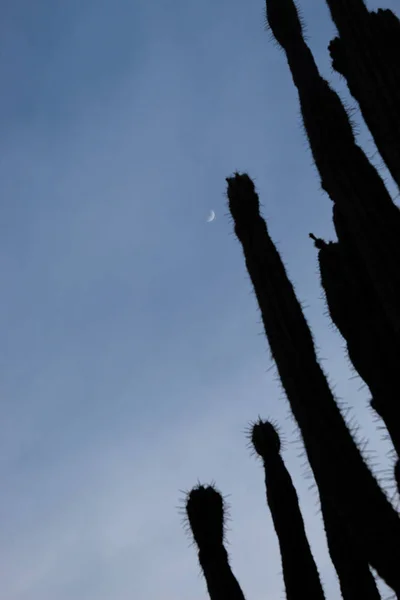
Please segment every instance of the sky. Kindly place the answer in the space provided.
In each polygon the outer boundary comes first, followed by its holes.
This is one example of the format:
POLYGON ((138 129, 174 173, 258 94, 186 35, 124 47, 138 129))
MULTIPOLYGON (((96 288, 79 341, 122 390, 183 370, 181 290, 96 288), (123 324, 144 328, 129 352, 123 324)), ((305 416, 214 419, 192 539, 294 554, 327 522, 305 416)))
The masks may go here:
MULTIPOLYGON (((331 202, 321 190, 301 123, 296 93, 284 56, 265 31, 264 2, 231 0, 153 0, 2 0, 0 31, 0 203, 0 264, 3 288, 0 298, 0 559, 0 596, 7 600, 155 600, 201 600, 207 596, 194 548, 182 524, 183 493, 199 482, 215 481, 230 503, 229 550, 232 566, 248 600, 281 600, 284 592, 277 540, 266 504, 262 468, 248 450, 245 429, 258 415, 278 421, 285 442, 283 456, 297 488, 310 540, 328 598, 339 598, 337 580, 327 553, 319 515, 318 498, 294 422, 274 371, 241 251, 228 215, 225 178, 238 169, 254 178, 269 227, 313 329, 320 356, 336 394, 349 408, 349 419, 369 441, 366 453, 374 470, 392 496, 392 461, 384 430, 367 407, 368 392, 349 367, 342 340, 327 318, 318 277, 316 253, 307 233, 332 239, 331 202), (207 224, 210 209, 216 212, 216 220, 207 224)), ((331 71, 326 46, 335 33, 324 2, 300 1, 310 44, 322 72, 352 107, 343 82, 331 71)), ((382 164, 362 123, 358 138, 380 169, 382 164)), ((385 0, 384 7, 395 9, 398 0, 385 0)))

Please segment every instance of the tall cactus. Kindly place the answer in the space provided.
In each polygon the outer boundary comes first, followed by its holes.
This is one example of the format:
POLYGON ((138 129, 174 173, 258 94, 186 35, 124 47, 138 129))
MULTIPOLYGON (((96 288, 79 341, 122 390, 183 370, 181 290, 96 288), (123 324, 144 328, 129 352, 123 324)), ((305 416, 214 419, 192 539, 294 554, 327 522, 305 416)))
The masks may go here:
POLYGON ((355 368, 370 390, 373 396, 372 406, 379 414, 385 423, 397 453, 400 457, 400 379, 399 374, 400 346, 398 336, 395 336, 387 321, 376 296, 365 278, 359 265, 357 269, 351 268, 351 262, 339 242, 326 242, 310 234, 318 250, 321 281, 325 293, 330 316, 346 341, 349 357, 355 368))
MULTIPOLYGON (((333 221, 338 241, 328 244, 312 236, 318 249, 321 277, 331 317, 346 340, 350 359, 372 392, 371 406, 382 416, 400 457, 400 406, 398 368, 400 361, 400 214, 378 173, 356 142, 348 115, 338 96, 320 75, 311 52, 304 40, 301 23, 293 0, 266 0, 267 20, 274 36, 285 52, 299 98, 303 121, 322 186, 333 202, 333 221)), ((246 173, 227 178, 227 194, 236 235, 242 246, 246 264, 258 301, 268 342, 293 414, 299 426, 309 462, 317 484, 330 556, 338 574, 343 600, 378 600, 380 596, 369 567, 373 567, 400 598, 400 519, 365 463, 336 403, 316 356, 312 335, 281 260, 259 210, 259 200, 253 182, 246 173)), ((344 76, 391 174, 400 188, 400 20, 389 10, 368 11, 363 0, 326 0, 339 35, 329 44, 334 68, 344 76)), ((271 424, 259 421, 253 428, 252 438, 255 449, 263 457, 268 502, 279 541, 288 600, 305 597, 323 599, 324 595, 317 569, 308 544, 295 490, 279 453, 279 439, 271 424)), ((230 569, 223 541, 223 501, 214 489, 199 486, 189 494, 186 508, 211 598, 243 600, 243 594, 230 569)), ((400 462, 398 458, 395 468, 395 478, 400 491, 400 462)))
POLYGON ((385 163, 400 188, 400 114, 398 108, 400 104, 400 20, 389 10, 369 11, 362 0, 326 0, 339 35, 332 40, 329 47, 333 68, 346 78, 350 93, 358 101, 361 112, 385 163))
POLYGON ((268 233, 266 224, 259 212, 259 200, 252 181, 247 174, 237 174, 227 179, 229 207, 234 221, 235 232, 242 246, 246 264, 257 298, 270 348, 294 416, 300 428, 305 448, 321 497, 332 499, 336 509, 353 530, 354 536, 369 562, 396 592, 400 594, 400 576, 397 566, 400 562, 400 520, 363 460, 339 410, 316 356, 312 336, 280 257, 268 233))
MULTIPOLYGON (((320 75, 311 52, 304 40, 301 24, 293 0, 267 0, 267 20, 276 39, 285 51, 294 82, 298 91, 303 121, 315 163, 320 175, 322 188, 326 191, 344 218, 357 250, 365 266, 390 322, 395 331, 400 332, 400 244, 400 212, 393 202, 379 174, 356 143, 350 122, 345 109, 338 96, 320 75)), ((336 231, 340 242, 340 232, 336 231)))
POLYGON ((365 551, 357 542, 354 532, 344 517, 336 508, 335 504, 330 497, 320 496, 321 509, 330 556, 338 577, 341 592, 343 600, 357 600, 361 597, 365 600, 380 600, 380 596, 375 579, 370 569, 365 551))

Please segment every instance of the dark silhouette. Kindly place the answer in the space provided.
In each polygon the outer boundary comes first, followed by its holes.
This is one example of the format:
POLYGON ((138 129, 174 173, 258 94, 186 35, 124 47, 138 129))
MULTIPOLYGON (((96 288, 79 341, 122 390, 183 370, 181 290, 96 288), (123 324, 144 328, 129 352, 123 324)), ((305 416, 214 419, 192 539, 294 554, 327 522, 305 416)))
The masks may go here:
POLYGON ((396 183, 400 188, 400 116, 399 112, 400 98, 400 20, 389 10, 379 9, 375 12, 368 11, 362 0, 327 0, 333 20, 340 34, 331 41, 329 48, 333 68, 345 78, 350 92, 358 103, 362 114, 380 153, 396 183))
POLYGON ((245 600, 244 596, 238 583, 231 570, 228 559, 228 555, 223 543, 224 533, 224 502, 220 493, 212 486, 198 485, 188 493, 186 501, 186 511, 188 522, 198 549, 198 559, 206 580, 208 590, 211 600, 245 600))
MULTIPOLYGON (((253 427, 251 437, 254 448, 263 460, 268 503, 279 541, 287 599, 324 598, 318 572, 307 539, 296 492, 289 474, 280 455, 280 442, 277 432, 271 423, 259 420, 253 427)), ((350 532, 345 526, 339 515, 328 500, 321 504, 325 523, 325 529, 329 528, 330 553, 338 575, 343 598, 356 600, 361 597, 365 599, 380 600, 375 580, 368 567, 365 557, 356 552, 352 542, 350 532)))
POLYGON ((259 420, 252 428, 251 440, 255 450, 262 459, 264 465, 267 500, 279 542, 281 555, 284 581, 288 600, 300 600, 305 597, 311 600, 324 600, 325 596, 321 584, 318 571, 306 536, 304 524, 299 505, 297 494, 289 474, 280 455, 280 439, 275 429, 271 423, 259 420))
MULTIPOLYGON (((349 117, 338 95, 320 75, 312 54, 304 39, 301 21, 293 0, 266 0, 267 22, 275 38, 285 52, 294 83, 297 88, 303 122, 322 187, 333 203, 333 221, 338 241, 326 242, 310 234, 318 251, 321 281, 331 319, 346 342, 349 358, 371 392, 371 406, 383 419, 397 453, 400 457, 400 389, 398 366, 400 362, 400 214, 379 174, 356 142, 349 117)), ((227 194, 235 232, 242 247, 246 265, 261 312, 265 333, 290 407, 300 429, 305 449, 318 489, 329 552, 337 572, 343 600, 378 600, 380 596, 370 566, 400 596, 400 518, 366 464, 345 422, 316 356, 312 335, 285 269, 260 212, 258 195, 253 182, 247 174, 236 173, 227 179, 227 194)), ((339 35, 328 45, 334 68, 345 77, 350 91, 356 100, 384 161, 398 186, 400 182, 400 21, 390 10, 369 11, 362 0, 326 0, 339 35)), ((324 595, 317 568, 308 543, 295 489, 281 457, 279 437, 271 423, 258 421, 252 429, 252 442, 264 465, 268 504, 279 541, 287 599, 294 600, 305 598, 323 599, 324 595)), ((208 561, 199 556, 211 598, 244 598, 229 567, 222 543, 222 518, 209 520, 206 526, 198 527, 188 511, 189 523, 199 549, 208 548, 208 561), (209 568, 210 559, 213 565, 213 587, 211 592, 209 568), (219 547, 213 558, 210 548, 219 547), (199 528, 204 539, 199 541, 199 528)), ((189 493, 187 507, 195 493, 199 513, 207 513, 209 500, 201 486, 189 493)), ((394 477, 400 492, 400 458, 396 458, 394 477)))
POLYGON ((400 457, 400 388, 399 367, 400 361, 399 340, 387 320, 384 312, 360 265, 353 264, 339 242, 326 242, 310 234, 317 248, 322 286, 324 290, 329 311, 332 320, 346 341, 349 358, 360 376, 368 386, 372 394, 371 406, 381 417, 385 423, 397 453, 400 457))
MULTIPOLYGON (((400 520, 366 465, 351 435, 336 403, 325 376, 316 358, 312 335, 278 253, 269 235, 266 224, 259 212, 259 201, 252 180, 246 175, 235 174, 228 182, 229 207, 235 224, 235 232, 243 248, 246 264, 256 295, 261 312, 265 331, 279 375, 294 416, 300 428, 305 448, 321 497, 329 498, 331 502, 353 530, 361 551, 366 553, 368 561, 388 584, 400 593, 400 578, 398 566, 400 559, 400 520)), ((328 546, 331 527, 326 527, 328 546)))

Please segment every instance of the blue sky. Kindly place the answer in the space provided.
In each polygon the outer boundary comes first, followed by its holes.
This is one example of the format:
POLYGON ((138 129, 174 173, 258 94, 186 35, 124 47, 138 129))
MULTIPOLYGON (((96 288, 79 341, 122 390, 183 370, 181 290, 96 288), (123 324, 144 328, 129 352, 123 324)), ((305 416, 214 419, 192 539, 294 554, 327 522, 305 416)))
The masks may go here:
MULTIPOLYGON (((206 595, 195 552, 181 525, 178 509, 182 489, 213 480, 231 497, 230 551, 232 566, 249 600, 284 597, 277 542, 264 498, 263 472, 246 447, 246 424, 259 415, 279 421, 286 440, 284 456, 298 490, 310 538, 329 598, 337 598, 338 588, 323 540, 316 491, 308 489, 311 482, 297 433, 274 372, 239 245, 233 235, 225 199, 225 177, 237 169, 254 176, 269 226, 302 301, 336 393, 351 407, 350 416, 369 440, 369 455, 381 477, 390 472, 389 448, 366 406, 367 392, 348 368, 340 338, 327 321, 318 280, 316 254, 307 232, 329 237, 332 233, 330 200, 321 192, 301 125, 296 93, 283 55, 264 30, 264 5, 258 0, 145 2, 141 0, 5 0, 2 4, 0 43, 0 196, 1 200, 0 249, 2 288, 0 299, 0 480, 0 596, 9 600, 203 599, 206 595), (206 224, 210 208, 216 210, 216 221, 206 224)), ((334 32, 324 1, 301 0, 310 43, 322 71, 348 101, 344 84, 330 71, 326 47, 334 32)), ((370 137, 360 126, 360 139, 371 156, 375 153, 370 137)), ((384 6, 395 9, 396 0, 385 0, 384 6)))

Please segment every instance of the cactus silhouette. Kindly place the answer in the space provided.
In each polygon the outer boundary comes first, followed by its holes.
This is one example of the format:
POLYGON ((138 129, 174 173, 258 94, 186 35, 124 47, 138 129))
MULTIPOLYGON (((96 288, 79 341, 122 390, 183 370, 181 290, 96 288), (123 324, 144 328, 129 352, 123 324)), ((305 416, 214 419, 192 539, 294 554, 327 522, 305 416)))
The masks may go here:
MULTIPOLYGON (((294 600, 304 598, 325 598, 318 572, 307 538, 295 488, 280 454, 280 440, 275 428, 270 422, 259 420, 253 425, 251 438, 254 448, 263 461, 268 504, 279 541, 287 600, 294 600)), ((337 572, 343 599, 347 600, 361 598, 379 600, 380 596, 376 584, 365 559, 355 548, 350 532, 327 498, 322 504, 326 533, 329 540, 332 560, 337 572)))
POLYGON ((386 319, 377 298, 363 273, 361 268, 350 268, 351 263, 339 242, 326 242, 310 234, 317 248, 322 286, 325 292, 329 312, 332 320, 346 341, 349 357, 355 368, 370 390, 373 396, 371 405, 381 417, 385 423, 397 453, 400 457, 400 381, 398 370, 400 356, 398 338, 394 333, 386 319))
MULTIPOLYGON (((320 75, 312 54, 304 39, 302 25, 294 0, 266 0, 267 21, 274 37, 284 51, 298 94, 303 124, 322 187, 332 201, 332 219, 338 240, 328 243, 310 234, 318 251, 321 282, 331 319, 346 342, 349 359, 372 393, 371 406, 383 419, 398 455, 392 474, 400 494, 400 388, 398 370, 400 362, 400 213, 378 172, 356 141, 350 119, 338 95, 320 75)), ((400 596, 400 518, 366 464, 348 428, 317 359, 312 335, 292 285, 260 211, 259 198, 249 174, 237 172, 226 179, 229 209, 261 313, 264 329, 279 376, 293 415, 299 427, 307 457, 317 485, 328 549, 339 580, 343 600, 378 600, 380 595, 370 567, 400 596)), ((393 179, 400 186, 400 20, 391 10, 368 11, 363 0, 326 0, 338 33, 329 46, 333 67, 344 77, 393 179)), ((264 464, 267 501, 279 542, 287 599, 324 598, 321 581, 307 538, 295 488, 281 457, 279 436, 271 423, 259 420, 253 426, 251 434, 252 445, 264 464)), ((187 512, 211 598, 244 598, 230 569, 223 541, 223 500, 214 489, 198 486, 188 495, 187 512)))
POLYGON ((280 455, 280 439, 275 429, 271 423, 259 420, 252 428, 251 440, 256 452, 263 459, 268 504, 279 541, 287 600, 300 600, 305 597, 314 600, 321 600, 325 598, 318 571, 307 539, 303 520, 298 502, 297 494, 289 474, 280 455))
POLYGON ((235 232, 242 246, 246 264, 260 308, 265 331, 275 363, 294 416, 300 428, 305 448, 321 497, 330 498, 336 509, 354 531, 354 537, 365 554, 369 563, 394 590, 400 593, 400 579, 396 565, 400 559, 400 520, 366 465, 346 425, 316 357, 312 335, 278 253, 269 235, 266 224, 259 211, 259 200, 253 183, 247 174, 236 174, 228 180, 228 195, 230 211, 234 221, 235 232))
POLYGON ((224 501, 220 493, 212 486, 198 485, 188 493, 186 501, 186 511, 188 522, 198 549, 198 559, 207 584, 210 600, 245 600, 239 584, 231 570, 228 559, 228 555, 223 543, 224 533, 224 501))
POLYGON ((375 12, 369 12, 362 0, 326 0, 340 36, 334 38, 329 45, 333 68, 343 76, 353 97, 358 101, 361 112, 385 163, 400 188, 400 117, 398 108, 400 104, 400 21, 392 11, 379 9, 375 12))
MULTIPOLYGON (((303 121, 315 163, 320 174, 321 186, 328 194, 345 221, 355 247, 361 258, 392 325, 396 332, 400 332, 400 244, 400 212, 393 202, 379 174, 356 143, 351 124, 345 109, 338 96, 320 75, 311 52, 303 38, 301 24, 293 0, 267 0, 267 19, 275 38, 285 51, 294 82, 298 91, 303 121)), ((340 231, 336 231, 340 242, 340 231)))

